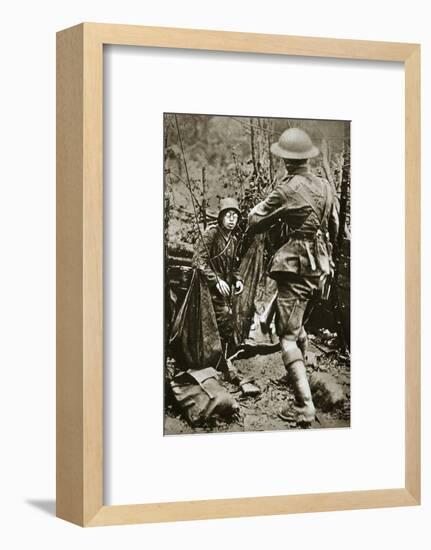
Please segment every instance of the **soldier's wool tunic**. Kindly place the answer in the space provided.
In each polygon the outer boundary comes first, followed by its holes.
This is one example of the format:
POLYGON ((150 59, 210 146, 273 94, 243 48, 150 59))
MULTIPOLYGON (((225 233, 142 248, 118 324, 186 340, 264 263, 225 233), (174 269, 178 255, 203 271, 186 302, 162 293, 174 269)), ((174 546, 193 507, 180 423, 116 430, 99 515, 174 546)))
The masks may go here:
POLYGON ((277 334, 297 341, 301 331, 305 309, 313 294, 319 287, 319 281, 330 273, 332 260, 331 253, 332 248, 330 239, 334 240, 338 230, 338 216, 334 191, 328 181, 311 174, 305 166, 294 168, 292 173, 285 177, 267 198, 254 207, 249 216, 250 230, 259 233, 265 231, 279 220, 287 226, 286 241, 275 253, 269 267, 269 275, 277 281, 278 289, 277 305, 278 313, 276 320, 277 334))
POLYGON ((233 336, 232 297, 225 297, 220 294, 216 288, 218 281, 222 280, 226 282, 230 288, 238 281, 242 281, 238 271, 237 250, 238 241, 233 233, 229 232, 219 225, 215 225, 207 228, 203 235, 203 239, 199 238, 196 244, 196 249, 193 261, 194 266, 202 271, 208 284, 211 293, 218 326, 221 338, 226 342, 230 342, 233 336))

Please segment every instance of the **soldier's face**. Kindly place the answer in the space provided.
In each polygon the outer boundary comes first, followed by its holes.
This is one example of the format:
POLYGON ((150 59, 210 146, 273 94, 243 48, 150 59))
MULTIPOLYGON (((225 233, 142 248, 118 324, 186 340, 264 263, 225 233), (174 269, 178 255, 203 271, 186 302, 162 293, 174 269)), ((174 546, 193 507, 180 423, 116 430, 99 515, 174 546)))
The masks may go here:
POLYGON ((238 222, 238 213, 234 210, 228 210, 223 214, 222 219, 222 226, 229 231, 232 231, 236 226, 238 222))

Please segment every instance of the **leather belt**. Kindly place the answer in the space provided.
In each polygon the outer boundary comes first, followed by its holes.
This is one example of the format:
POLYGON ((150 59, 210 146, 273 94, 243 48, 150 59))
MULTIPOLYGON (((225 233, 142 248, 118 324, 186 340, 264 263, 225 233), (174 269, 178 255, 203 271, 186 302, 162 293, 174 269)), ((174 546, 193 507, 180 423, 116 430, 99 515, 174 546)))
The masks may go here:
POLYGON ((301 239, 313 241, 317 236, 325 237, 325 234, 319 229, 316 231, 310 231, 294 230, 288 234, 288 240, 293 239, 301 239))

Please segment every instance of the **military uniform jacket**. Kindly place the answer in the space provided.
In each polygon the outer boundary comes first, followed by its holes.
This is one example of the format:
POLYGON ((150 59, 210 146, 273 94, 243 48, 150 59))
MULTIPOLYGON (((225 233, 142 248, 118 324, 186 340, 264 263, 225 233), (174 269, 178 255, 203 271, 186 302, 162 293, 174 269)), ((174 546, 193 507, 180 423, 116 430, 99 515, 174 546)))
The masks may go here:
POLYGON ((219 225, 215 225, 207 228, 203 234, 203 242, 199 236, 196 245, 196 249, 193 261, 193 265, 201 270, 204 274, 210 289, 214 289, 220 278, 231 286, 238 280, 242 281, 237 268, 238 263, 237 258, 237 239, 233 233, 227 231, 219 225))
POLYGON ((293 174, 284 177, 276 188, 272 191, 268 197, 253 208, 249 216, 249 227, 252 232, 261 233, 280 220, 287 225, 287 240, 274 255, 269 267, 269 275, 274 278, 285 273, 293 273, 301 275, 319 275, 330 272, 332 261, 331 253, 332 249, 330 238, 334 241, 338 231, 338 213, 334 190, 326 179, 315 176, 306 169, 300 168, 293 174))

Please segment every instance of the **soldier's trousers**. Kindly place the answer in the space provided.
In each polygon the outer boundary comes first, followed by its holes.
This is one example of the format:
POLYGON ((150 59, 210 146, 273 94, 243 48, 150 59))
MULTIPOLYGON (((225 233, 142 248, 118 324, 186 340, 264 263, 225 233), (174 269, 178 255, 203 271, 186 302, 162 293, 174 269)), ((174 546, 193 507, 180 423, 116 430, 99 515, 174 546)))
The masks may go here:
POLYGON ((218 296, 212 295, 212 299, 216 318, 217 324, 222 342, 227 343, 233 342, 233 337, 234 333, 233 328, 233 317, 232 308, 229 304, 225 298, 218 296))
POLYGON ((278 290, 276 316, 275 320, 277 333, 279 337, 284 337, 293 341, 297 341, 301 334, 306 310, 308 315, 310 311, 311 301, 315 293, 319 287, 319 275, 315 276, 302 276, 292 273, 288 273, 277 278, 277 284, 278 290))

